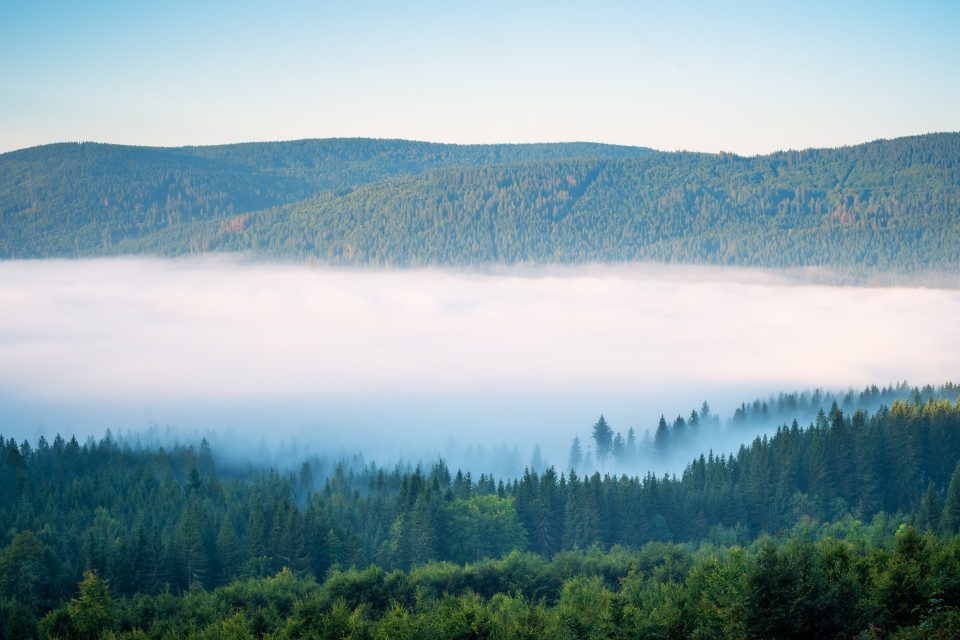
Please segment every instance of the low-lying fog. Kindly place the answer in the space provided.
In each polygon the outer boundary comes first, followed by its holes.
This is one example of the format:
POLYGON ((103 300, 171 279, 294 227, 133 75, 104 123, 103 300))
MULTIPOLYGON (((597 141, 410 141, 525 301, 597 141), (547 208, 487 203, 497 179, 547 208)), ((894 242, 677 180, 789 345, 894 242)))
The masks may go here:
POLYGON ((101 260, 0 262, 0 433, 20 439, 74 433, 80 436, 139 432, 151 427, 176 433, 211 432, 245 450, 297 440, 297 453, 362 450, 369 460, 463 453, 469 445, 516 447, 526 461, 537 442, 547 462, 564 467, 574 434, 587 444, 591 426, 602 412, 616 431, 654 429, 660 416, 687 416, 705 401, 725 419, 743 401, 781 391, 854 388, 900 382, 939 384, 956 377, 959 346, 960 292, 952 290, 827 287, 751 271, 653 267, 608 267, 505 270, 488 274, 432 270, 367 271, 241 263, 224 259, 177 261, 106 259, 101 260))

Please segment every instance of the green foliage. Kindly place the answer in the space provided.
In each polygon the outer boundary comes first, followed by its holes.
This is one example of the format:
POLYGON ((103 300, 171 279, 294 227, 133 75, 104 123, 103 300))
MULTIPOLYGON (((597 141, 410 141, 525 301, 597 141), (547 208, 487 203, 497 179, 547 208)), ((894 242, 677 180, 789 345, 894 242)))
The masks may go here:
POLYGON ((0 257, 23 257, 136 254, 167 255, 221 251, 340 264, 409 265, 457 265, 647 261, 773 267, 830 267, 857 279, 935 278, 931 270, 955 276, 960 262, 960 230, 955 223, 960 201, 960 134, 947 133, 878 141, 853 147, 784 152, 749 158, 724 154, 662 153, 636 148, 595 145, 508 145, 462 146, 376 140, 323 140, 169 149, 63 143, 0 155, 0 257))
POLYGON ((332 572, 321 585, 286 570, 268 578, 247 580, 211 591, 196 589, 180 594, 138 595, 129 600, 113 601, 102 579, 87 573, 77 599, 47 615, 39 626, 44 637, 186 638, 540 638, 707 638, 866 637, 882 633, 897 637, 948 637, 956 630, 957 610, 954 605, 960 586, 960 537, 945 545, 906 526, 897 533, 892 546, 874 546, 865 528, 851 529, 852 539, 823 538, 812 542, 808 534, 760 542, 748 549, 705 546, 698 550, 653 542, 637 550, 566 552, 548 561, 531 554, 515 554, 475 565, 431 564, 406 572, 385 573, 377 567, 332 572))
POLYGON ((362 185, 407 176, 442 167, 586 157, 627 157, 645 153, 645 149, 589 144, 523 145, 446 145, 393 140, 331 139, 202 147, 162 148, 135 147, 90 143, 49 145, 0 154, 0 257, 99 255, 136 252, 179 255, 220 248, 231 242, 230 236, 245 233, 252 221, 249 214, 270 207, 296 202, 322 192, 342 197, 362 185))
POLYGON ((609 458, 613 451, 614 434, 613 430, 606 421, 602 414, 593 426, 592 434, 591 436, 595 443, 596 449, 597 457, 601 466, 603 466, 604 462, 609 458))
POLYGON ((611 637, 614 631, 613 594, 608 591, 599 577, 574 577, 564 582, 561 592, 557 611, 564 637, 595 639, 611 637))
POLYGON ((86 572, 78 587, 79 591, 78 597, 70 601, 68 609, 73 628, 80 640, 97 640, 103 632, 110 629, 115 623, 117 619, 116 603, 110 595, 107 581, 101 578, 94 572, 86 572))
POLYGON ((941 523, 943 531, 949 534, 953 534, 960 533, 960 461, 958 461, 950 482, 945 503, 943 509, 941 523))
POLYGON ((495 495, 474 496, 468 500, 455 500, 446 504, 444 508, 447 521, 446 528, 449 533, 445 538, 446 547, 444 556, 457 563, 463 563, 475 561, 488 557, 500 557, 515 549, 523 549, 526 545, 526 534, 518 518, 512 498, 502 499, 495 495))
POLYGON ((0 554, 0 595, 9 598, 15 598, 30 609, 35 615, 52 604, 57 586, 55 580, 58 570, 56 561, 51 550, 43 545, 39 539, 30 531, 20 531, 0 554))
POLYGON ((0 640, 30 640, 40 637, 38 622, 33 611, 26 605, 16 599, 8 600, 0 597, 0 640))

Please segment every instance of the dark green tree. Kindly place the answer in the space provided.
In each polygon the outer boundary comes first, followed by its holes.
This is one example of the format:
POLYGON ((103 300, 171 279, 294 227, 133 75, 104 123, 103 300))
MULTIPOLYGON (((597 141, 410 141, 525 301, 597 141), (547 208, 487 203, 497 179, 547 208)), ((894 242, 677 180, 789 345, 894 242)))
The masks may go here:
POLYGON ((602 467, 612 452, 614 433, 613 429, 609 425, 602 414, 601 414, 597 422, 593 425, 591 438, 595 441, 596 455, 599 463, 602 467))
POLYGON ((942 502, 932 480, 928 486, 914 520, 914 526, 919 531, 939 531, 940 525, 941 515, 943 508, 942 502))
POLYGON ((960 532, 960 462, 958 462, 952 475, 943 508, 941 520, 941 527, 943 532, 947 535, 954 535, 960 532))

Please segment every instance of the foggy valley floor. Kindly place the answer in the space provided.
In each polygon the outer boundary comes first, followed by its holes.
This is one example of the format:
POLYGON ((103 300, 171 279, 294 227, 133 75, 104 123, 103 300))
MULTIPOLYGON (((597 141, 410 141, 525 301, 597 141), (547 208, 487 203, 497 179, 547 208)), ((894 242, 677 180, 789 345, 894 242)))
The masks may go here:
MULTIPOLYGON (((71 261, 9 261, 0 263, 0 392, 5 408, 5 433, 21 438, 61 432, 100 437, 104 430, 216 434, 249 450, 262 444, 274 451, 292 440, 315 451, 361 451, 372 460, 430 458, 476 448, 517 447, 523 466, 538 443, 544 460, 561 468, 566 462, 571 442, 603 414, 617 432, 653 436, 662 414, 671 422, 708 402, 715 415, 728 419, 740 403, 786 391, 845 390, 910 381, 922 383, 953 380, 960 340, 953 321, 960 316, 960 292, 948 289, 836 287, 762 271, 644 265, 611 267, 502 269, 486 273, 445 270, 355 270, 240 262, 229 258, 166 260, 121 258, 71 261)), ((719 452, 735 450, 740 441, 707 443, 719 452)))

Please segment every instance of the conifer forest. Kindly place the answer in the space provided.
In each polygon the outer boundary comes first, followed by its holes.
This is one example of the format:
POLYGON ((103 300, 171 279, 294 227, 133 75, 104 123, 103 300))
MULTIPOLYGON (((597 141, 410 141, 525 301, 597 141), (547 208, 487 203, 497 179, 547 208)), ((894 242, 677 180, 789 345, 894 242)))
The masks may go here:
POLYGON ((0 620, 5 638, 473 638, 589 638, 954 637, 960 619, 960 389, 949 383, 938 388, 874 387, 842 395, 782 393, 775 403, 746 403, 726 422, 703 408, 663 426, 644 444, 616 433, 602 416, 583 433, 595 445, 596 461, 566 468, 526 468, 520 477, 495 477, 478 469, 449 469, 443 461, 389 466, 313 457, 297 468, 238 468, 205 439, 158 447, 115 437, 0 440, 0 620), (617 473, 635 456, 666 456, 680 441, 713 430, 747 432, 790 414, 813 417, 808 423, 793 419, 729 452, 710 451, 690 459, 681 473, 666 475, 617 473))

